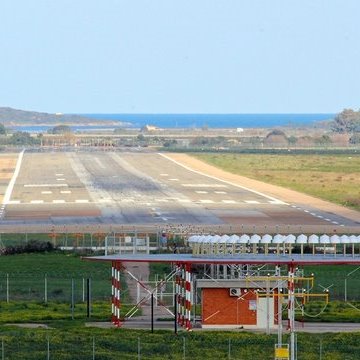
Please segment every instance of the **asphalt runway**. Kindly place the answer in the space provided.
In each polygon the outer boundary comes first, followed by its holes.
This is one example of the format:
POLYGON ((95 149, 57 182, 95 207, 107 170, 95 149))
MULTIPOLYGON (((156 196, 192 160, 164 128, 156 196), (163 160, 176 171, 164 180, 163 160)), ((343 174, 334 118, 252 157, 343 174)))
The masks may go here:
POLYGON ((216 225, 273 226, 312 226, 320 228, 330 225, 335 226, 356 226, 360 224, 351 220, 315 209, 310 206, 305 210, 281 200, 229 182, 191 170, 164 155, 156 153, 75 152, 32 153, 25 152, 8 201, 3 203, 1 225, 19 224, 23 225, 96 224, 131 225, 143 224, 148 225, 188 224, 209 225, 216 225))

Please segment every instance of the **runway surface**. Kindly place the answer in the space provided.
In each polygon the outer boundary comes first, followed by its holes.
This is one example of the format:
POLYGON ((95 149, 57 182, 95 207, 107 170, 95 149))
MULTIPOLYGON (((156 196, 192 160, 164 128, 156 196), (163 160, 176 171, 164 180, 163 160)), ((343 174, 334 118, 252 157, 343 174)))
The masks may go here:
MULTIPOLYGON (((2 225, 19 224, 23 225, 38 224, 112 224, 116 225, 157 224, 202 224, 206 225, 243 224, 247 226, 310 226, 321 227, 331 225, 336 227, 347 226, 359 226, 359 222, 334 214, 321 211, 309 205, 307 209, 258 191, 244 187, 240 184, 222 180, 209 174, 204 174, 183 166, 166 155, 155 153, 74 152, 33 153, 25 152, 16 177, 7 200, 3 202, 0 216, 2 225)), ((16 155, 6 159, 15 171, 16 155)), ((11 182, 8 170, 5 177, 1 181, 2 188, 6 187, 4 182, 11 182)))

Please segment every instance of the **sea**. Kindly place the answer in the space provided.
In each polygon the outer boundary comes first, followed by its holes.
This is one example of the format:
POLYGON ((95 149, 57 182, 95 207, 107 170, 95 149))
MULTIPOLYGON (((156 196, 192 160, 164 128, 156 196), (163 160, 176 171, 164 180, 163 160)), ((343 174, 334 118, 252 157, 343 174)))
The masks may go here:
MULTIPOLYGON (((119 127, 134 128, 140 128, 146 125, 152 125, 161 128, 237 128, 268 128, 288 126, 310 126, 320 121, 332 120, 336 114, 325 113, 283 114, 95 114, 78 114, 98 120, 99 125, 93 126, 73 126, 72 131, 95 131, 101 129, 106 130, 110 130, 118 127, 113 125, 109 126, 105 124, 101 126, 101 120, 110 120, 119 122, 119 127)), ((13 129, 19 131, 38 132, 45 132, 53 126, 14 126, 13 129)))

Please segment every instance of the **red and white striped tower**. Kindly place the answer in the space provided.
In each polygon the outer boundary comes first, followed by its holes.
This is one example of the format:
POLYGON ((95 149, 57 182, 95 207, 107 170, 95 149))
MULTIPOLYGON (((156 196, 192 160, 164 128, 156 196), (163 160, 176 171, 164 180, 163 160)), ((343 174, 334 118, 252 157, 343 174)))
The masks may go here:
POLYGON ((120 281, 120 277, 121 263, 117 261, 113 261, 115 262, 112 262, 112 321, 115 325, 119 326, 121 325, 120 318, 120 309, 121 305, 120 300, 120 292, 121 288, 120 281))
POLYGON ((181 302, 182 304, 181 297, 181 265, 177 265, 177 267, 175 279, 175 285, 176 299, 177 307, 176 305, 177 310, 177 314, 175 314, 177 321, 178 324, 181 324, 181 302))
POLYGON ((295 360, 295 293, 294 278, 295 274, 294 269, 294 265, 295 264, 291 263, 288 266, 288 328, 290 332, 290 358, 291 360, 295 360))
POLYGON ((181 273, 181 322, 181 326, 185 326, 185 318, 186 314, 185 301, 186 301, 185 294, 185 281, 186 283, 185 274, 185 266, 186 265, 182 264, 181 273))
POLYGON ((187 262, 184 266, 185 272, 185 308, 186 316, 185 326, 187 330, 191 330, 191 315, 192 301, 191 296, 192 298, 191 285, 191 264, 187 262))

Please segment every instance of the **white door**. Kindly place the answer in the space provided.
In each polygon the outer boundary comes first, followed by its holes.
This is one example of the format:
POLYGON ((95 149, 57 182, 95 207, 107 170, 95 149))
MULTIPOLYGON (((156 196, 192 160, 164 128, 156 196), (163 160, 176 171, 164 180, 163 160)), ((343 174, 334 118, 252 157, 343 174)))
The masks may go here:
POLYGON ((266 329, 269 325, 269 329, 274 327, 274 298, 270 297, 268 299, 265 297, 258 297, 257 302, 257 327, 261 329, 266 329))

